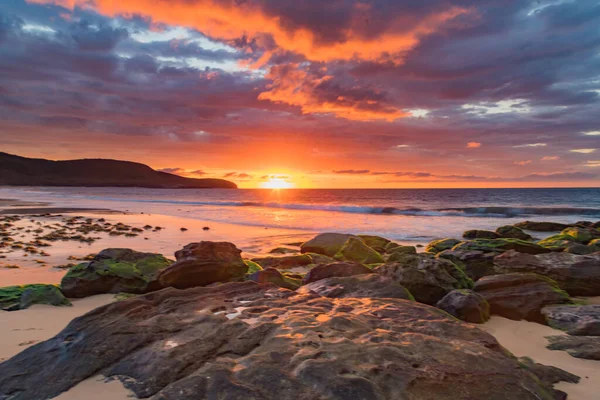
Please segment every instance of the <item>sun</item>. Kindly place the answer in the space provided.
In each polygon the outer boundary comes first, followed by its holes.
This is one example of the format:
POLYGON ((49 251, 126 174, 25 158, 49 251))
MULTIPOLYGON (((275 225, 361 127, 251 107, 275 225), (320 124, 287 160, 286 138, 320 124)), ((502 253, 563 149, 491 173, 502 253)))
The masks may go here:
POLYGON ((284 178, 275 176, 272 176, 266 181, 260 184, 262 188, 271 189, 288 189, 294 187, 293 183, 284 178))

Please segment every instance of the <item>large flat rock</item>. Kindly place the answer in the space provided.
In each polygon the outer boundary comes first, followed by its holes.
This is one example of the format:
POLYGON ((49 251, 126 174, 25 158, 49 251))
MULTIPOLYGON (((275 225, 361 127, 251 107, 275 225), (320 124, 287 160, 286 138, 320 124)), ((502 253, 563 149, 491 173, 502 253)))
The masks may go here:
POLYGON ((181 290, 170 288, 99 308, 75 320, 54 338, 33 346, 0 365, 0 398, 13 400, 50 399, 92 375, 100 373, 119 378, 141 398, 189 400, 203 399, 384 400, 401 399, 424 400, 442 399, 465 400, 555 400, 556 391, 537 379, 504 350, 492 336, 468 324, 463 323, 432 307, 401 299, 331 299, 312 294, 301 294, 267 285, 245 282, 181 290))

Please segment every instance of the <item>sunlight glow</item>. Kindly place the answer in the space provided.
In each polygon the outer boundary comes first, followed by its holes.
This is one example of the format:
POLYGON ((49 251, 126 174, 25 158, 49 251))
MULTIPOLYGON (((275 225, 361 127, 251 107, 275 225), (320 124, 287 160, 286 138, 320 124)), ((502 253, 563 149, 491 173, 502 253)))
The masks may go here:
POLYGON ((283 178, 274 176, 275 177, 271 177, 265 182, 261 183, 261 187, 263 188, 272 189, 288 189, 294 187, 293 183, 283 178))

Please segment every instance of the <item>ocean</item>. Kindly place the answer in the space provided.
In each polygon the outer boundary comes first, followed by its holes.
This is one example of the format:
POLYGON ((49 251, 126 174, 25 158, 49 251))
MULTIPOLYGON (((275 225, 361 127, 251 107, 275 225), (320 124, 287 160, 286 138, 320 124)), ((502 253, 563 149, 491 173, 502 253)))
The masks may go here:
POLYGON ((160 214, 247 226, 293 229, 312 232, 336 232, 374 234, 400 241, 425 242, 436 238, 459 237, 466 229, 494 229, 499 226, 526 220, 542 221, 571 222, 600 219, 600 188, 506 189, 284 189, 280 190, 254 189, 223 190, 215 189, 76 188, 56 187, 2 187, 0 191, 0 198, 47 202, 58 207, 81 207, 104 208, 135 213, 160 214))

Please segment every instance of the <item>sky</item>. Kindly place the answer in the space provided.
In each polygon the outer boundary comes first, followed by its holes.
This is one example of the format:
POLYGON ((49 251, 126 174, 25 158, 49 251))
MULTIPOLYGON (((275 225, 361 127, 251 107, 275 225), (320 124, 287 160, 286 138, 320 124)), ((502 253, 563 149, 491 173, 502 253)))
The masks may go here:
POLYGON ((600 186, 600 2, 596 0, 555 1, 467 0, 1 0, 0 5, 0 151, 48 159, 109 158, 141 162, 160 170, 190 177, 226 178, 243 187, 262 187, 276 182, 295 187, 515 187, 600 186))

